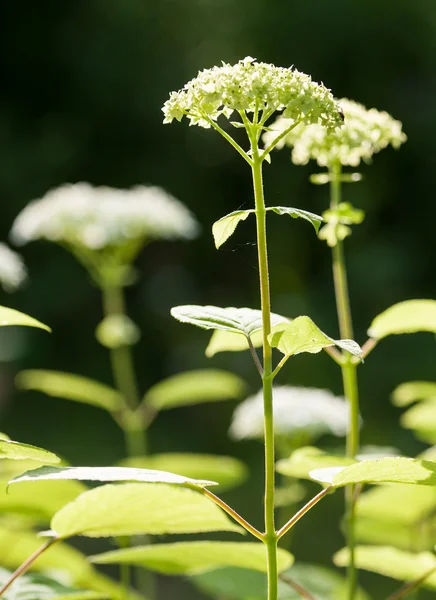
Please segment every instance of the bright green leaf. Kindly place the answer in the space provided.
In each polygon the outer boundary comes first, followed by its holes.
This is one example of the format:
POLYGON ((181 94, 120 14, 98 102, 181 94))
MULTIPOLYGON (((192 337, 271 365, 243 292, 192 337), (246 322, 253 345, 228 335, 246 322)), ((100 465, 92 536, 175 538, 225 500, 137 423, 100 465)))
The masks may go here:
POLYGON ((417 436, 425 440, 432 442, 433 438, 436 442, 436 397, 428 400, 424 400, 408 409, 401 417, 401 423, 403 427, 413 430, 417 436))
POLYGON ((342 456, 330 455, 326 452, 316 447, 307 446, 298 449, 293 452, 289 458, 279 460, 276 465, 276 470, 280 473, 287 476, 306 479, 311 479, 309 473, 315 469, 330 467, 344 466, 348 466, 356 462, 352 459, 342 456))
POLYGON ((51 330, 48 326, 29 316, 14 309, 8 308, 0 305, 0 326, 13 326, 17 325, 24 326, 28 326, 43 329, 51 333, 51 330))
POLYGON ((336 345, 356 356, 360 356, 362 351, 359 345, 355 342, 351 340, 335 340, 329 337, 322 332, 308 316, 299 316, 290 323, 281 325, 277 327, 275 332, 271 333, 268 338, 270 343, 273 348, 277 348, 287 357, 299 354, 304 352, 313 353, 318 353, 324 348, 336 345))
POLYGON ((184 533, 193 533, 209 531, 243 531, 231 521, 221 509, 205 497, 196 491, 172 485, 128 483, 115 485, 108 484, 86 492, 58 512, 52 519, 51 528, 59 537, 64 538, 79 535, 90 537, 112 537, 128 535, 184 533))
POLYGON ((7 434, 1 433, 0 434, 0 441, 1 439, 4 440, 10 440, 9 436, 5 435, 7 434))
POLYGON ((2 438, 0 441, 0 459, 19 460, 35 460, 44 463, 54 464, 58 463, 62 460, 50 451, 30 445, 9 440, 2 438))
MULTIPOLYGON (((236 542, 204 541, 193 541, 168 544, 158 544, 118 550, 94 556, 91 560, 99 564, 123 564, 138 565, 165 574, 193 574, 226 566, 247 568, 263 572, 267 571, 266 549, 264 544, 253 542, 240 543, 236 542)), ((290 567, 293 562, 293 556, 285 550, 278 549, 278 570, 282 571, 290 567)))
POLYGON ((122 467, 42 467, 33 471, 29 471, 13 479, 9 484, 25 481, 60 480, 92 481, 107 482, 137 482, 170 484, 193 488, 200 488, 212 485, 217 485, 216 482, 195 480, 168 472, 122 467))
POLYGON ((407 550, 418 552, 424 550, 431 550, 434 544, 434 533, 436 525, 436 518, 431 518, 417 524, 405 524, 401 522, 393 520, 388 520, 372 519, 369 517, 358 517, 355 522, 355 537, 357 542, 365 544, 388 545, 407 550))
MULTIPOLYGON (((423 586, 436 589, 436 556, 429 552, 414 553, 408 552, 387 546, 358 546, 355 550, 355 563, 357 568, 367 570, 373 572, 402 581, 411 581, 420 578, 434 567, 435 571, 423 582, 423 586)), ((349 565, 349 553, 348 549, 344 548, 337 553, 334 558, 335 564, 342 567, 349 565)))
POLYGON ((205 479, 209 478, 218 483, 220 487, 220 491, 231 488, 243 482, 247 477, 247 467, 240 461, 232 457, 201 454, 197 453, 163 453, 148 456, 125 459, 121 464, 128 467, 151 469, 162 471, 167 471, 195 479, 205 479))
POLYGON ((27 370, 19 373, 16 378, 17 387, 21 389, 39 391, 51 396, 93 405, 103 408, 109 411, 116 411, 120 407, 122 400, 119 392, 110 387, 91 379, 74 374, 54 371, 42 370, 27 370))
POLYGON ((423 485, 436 485, 436 462, 400 457, 394 458, 389 457, 376 460, 366 460, 348 467, 337 467, 321 469, 316 469, 310 473, 311 478, 319 482, 328 483, 334 487, 341 487, 348 484, 367 483, 411 483, 423 485))
POLYGON ((250 214, 256 212, 252 209, 250 210, 243 210, 235 211, 223 217, 214 223, 212 227, 212 231, 215 243, 217 249, 233 234, 239 222, 246 220, 250 214))
POLYGON ((436 333, 436 300, 431 300, 419 299, 401 302, 392 306, 376 317, 371 324, 367 334, 372 338, 381 339, 390 335, 423 332, 429 332, 436 333))
POLYGON ((420 400, 425 400, 431 398, 436 398, 436 382, 428 381, 411 381, 400 384, 393 392, 392 397, 393 404, 397 406, 406 406, 420 400))
POLYGON ((158 411, 176 407, 216 401, 239 399, 246 391, 246 384, 240 377, 227 371, 215 369, 206 369, 180 373, 164 380, 151 387, 144 397, 143 403, 158 411))
MULTIPOLYGON (((103 600, 107 598, 107 595, 93 591, 87 590, 81 590, 67 586, 59 582, 44 575, 38 574, 25 574, 15 581, 3 596, 4 600, 103 600)), ((10 578, 11 573, 0 568, 0 586, 4 584, 10 578)))
POLYGON ((321 216, 310 212, 299 209, 288 207, 278 206, 273 207, 267 207, 266 211, 272 211, 279 215, 286 215, 290 216, 294 218, 301 218, 311 223, 317 232, 323 220, 321 216))

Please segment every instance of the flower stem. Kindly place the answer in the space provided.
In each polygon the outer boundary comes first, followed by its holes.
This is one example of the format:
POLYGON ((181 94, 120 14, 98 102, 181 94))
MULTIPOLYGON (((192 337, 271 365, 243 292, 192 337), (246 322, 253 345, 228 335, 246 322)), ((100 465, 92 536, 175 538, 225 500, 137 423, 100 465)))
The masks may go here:
POLYGON ((268 575, 268 600, 277 600, 278 592, 277 545, 278 540, 275 528, 274 499, 275 491, 275 456, 273 410, 273 381, 271 377, 272 369, 272 349, 268 340, 271 329, 271 317, 268 262, 266 231, 266 213, 263 190, 262 173, 262 163, 257 146, 252 143, 252 153, 253 161, 252 172, 256 214, 258 255, 259 265, 261 305, 263 330, 263 378, 264 415, 265 463, 265 492, 264 501, 265 533, 264 540, 267 547, 268 575))
MULTIPOLYGON (((343 245, 342 240, 338 240, 332 250, 333 256, 333 275, 340 334, 341 338, 353 339, 353 329, 343 245)), ((350 413, 350 419, 346 443, 346 453, 348 458, 355 458, 359 448, 359 403, 357 373, 357 366, 352 360, 348 353, 343 353, 343 362, 341 366, 344 391, 345 397, 349 403, 350 413)), ((345 491, 346 503, 346 535, 350 558, 347 575, 348 581, 348 600, 354 600, 357 587, 357 572, 355 562, 355 511, 354 486, 347 486, 345 491)), ((341 200, 341 165, 338 163, 330 169, 330 180, 331 208, 337 208, 341 200)))

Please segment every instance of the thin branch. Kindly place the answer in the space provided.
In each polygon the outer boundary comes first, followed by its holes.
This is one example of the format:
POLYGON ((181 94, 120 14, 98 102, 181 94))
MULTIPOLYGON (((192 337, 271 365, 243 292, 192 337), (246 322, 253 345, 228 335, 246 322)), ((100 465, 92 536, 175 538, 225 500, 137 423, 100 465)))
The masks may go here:
POLYGON ((281 529, 277 531, 277 538, 279 539, 289 531, 308 511, 312 508, 325 496, 333 489, 331 485, 323 490, 314 497, 293 516, 281 529))
POLYGON ((251 339, 248 335, 247 337, 248 343, 251 354, 257 369, 259 373, 261 378, 263 378, 264 372, 263 368, 258 355, 255 348, 254 347, 251 339))
POLYGON ((280 579, 295 590, 301 597, 307 600, 316 600, 316 598, 307 590, 291 578, 283 573, 279 575, 280 579))
POLYGON ((340 366, 342 366, 343 362, 343 358, 341 353, 334 347, 333 346, 329 346, 324 348, 325 352, 340 366))
POLYGON ((206 114, 202 113, 203 118, 209 122, 211 126, 223 136, 238 152, 246 161, 252 167, 253 161, 248 155, 230 135, 226 132, 214 121, 206 114))
POLYGON ((412 591, 416 590, 429 576, 436 572, 436 567, 434 567, 428 571, 421 577, 415 580, 404 585, 396 592, 387 598, 387 600, 398 600, 404 597, 412 591))
POLYGON ((279 141, 288 135, 288 133, 298 125, 301 123, 301 118, 300 120, 295 122, 289 127, 280 133, 263 152, 260 157, 260 160, 263 161, 268 154, 272 151, 279 141))
POLYGON ((359 359, 355 359, 352 361, 356 360, 356 362, 360 362, 368 356, 371 351, 375 348, 378 343, 379 340, 378 340, 374 338, 368 338, 368 340, 363 344, 361 357, 357 358, 359 359))
POLYGON ((7 582, 0 588, 0 597, 4 594, 15 581, 17 579, 26 572, 37 559, 52 545, 60 539, 58 538, 52 538, 30 556, 25 562, 20 565, 17 569, 11 576, 7 582))
POLYGON ((202 493, 211 500, 222 509, 245 529, 255 537, 264 542, 265 539, 263 534, 260 532, 253 526, 249 523, 238 513, 228 505, 221 499, 206 488, 202 488, 202 493))
POLYGON ((277 375, 289 358, 293 358, 285 355, 268 378, 273 380, 277 375))

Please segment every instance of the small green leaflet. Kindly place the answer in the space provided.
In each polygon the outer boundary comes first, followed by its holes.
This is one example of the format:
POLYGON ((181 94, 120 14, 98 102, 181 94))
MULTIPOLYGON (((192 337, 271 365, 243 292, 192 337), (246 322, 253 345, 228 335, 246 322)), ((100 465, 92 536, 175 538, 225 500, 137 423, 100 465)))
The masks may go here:
POLYGON ((387 336, 391 335, 421 332, 427 332, 436 333, 436 300, 424 299, 418 299, 401 302, 392 306, 377 316, 373 321, 368 331, 368 335, 372 338, 377 339, 381 339, 387 336))
POLYGON ((299 354, 304 352, 313 353, 319 353, 323 348, 336 345, 356 356, 360 356, 362 351, 359 345, 352 340, 335 340, 329 337, 321 331, 309 317, 305 316, 299 316, 290 323, 281 325, 277 327, 275 332, 271 333, 268 338, 272 347, 277 349, 287 357, 299 354))
MULTIPOLYGON (((92 562, 100 564, 123 564, 138 565, 160 573, 174 575, 183 574, 187 575, 194 574, 226 566, 241 567, 263 572, 267 571, 266 550, 264 544, 252 542, 241 543, 235 542, 205 541, 194 541, 163 544, 158 544, 117 550, 98 555, 91 558, 92 562)), ((278 570, 282 571, 290 567, 294 561, 291 554, 285 550, 278 549, 278 570)))
MULTIPOLYGON (((416 552, 432 549, 434 542, 434 532, 436 525, 436 519, 431 519, 417 525, 409 525, 393 520, 387 520, 373 519, 369 517, 358 517, 355 522, 355 536, 356 542, 363 544, 389 545, 394 547, 416 552)), ((422 488, 424 486, 413 486, 422 488)))
POLYGON ((51 333, 51 330, 48 326, 33 318, 14 309, 8 308, 0 305, 0 326, 14 326, 16 325, 33 327, 43 329, 51 333))
POLYGON ((246 384, 241 378, 231 372, 215 369, 204 369, 181 373, 168 378, 151 387, 144 396, 143 402, 157 411, 201 403, 228 400, 234 400, 240 398, 246 390, 246 384))
MULTIPOLYGON (((424 580, 422 585, 432 589, 436 589, 436 556, 429 552, 413 553, 387 546, 357 546, 355 549, 355 563, 358 568, 373 572, 402 581, 412 581, 420 578, 429 572, 429 576, 424 580)), ((334 561, 336 565, 343 567, 349 564, 349 550, 343 547, 334 557, 334 561)))
MULTIPOLYGON (((248 210, 241 210, 235 211, 221 218, 213 224, 212 231, 216 248, 218 248, 225 243, 229 237, 233 234, 238 224, 242 221, 246 220, 250 214, 255 213, 253 208, 248 210)), ((272 211, 279 215, 288 215, 294 218, 301 218, 311 223, 317 232, 323 220, 322 217, 313 213, 299 209, 288 207, 277 206, 275 207, 269 207, 265 210, 272 211)))
POLYGON ((248 470, 246 466, 240 461, 233 457, 192 453, 162 453, 149 456, 137 457, 123 460, 121 464, 123 466, 139 468, 152 469, 180 474, 195 479, 204 479, 208 477, 218 482, 221 491, 224 489, 229 489, 241 483, 247 478, 248 470))
POLYGON ((436 397, 424 400, 408 409, 401 417, 401 425, 406 428, 413 430, 416 435, 421 439, 430 443, 436 443, 436 397))
POLYGON ((57 480, 95 481, 106 482, 136 482, 169 484, 187 487, 195 489, 216 485, 216 482, 196 480, 171 473, 146 469, 118 467, 41 467, 14 478, 9 485, 19 482, 26 481, 57 480))
POLYGON ((51 396, 93 405, 110 411, 114 411, 118 410, 122 403, 121 395, 117 391, 110 387, 91 379, 74 374, 62 372, 45 370, 27 370, 19 373, 16 378, 16 384, 18 388, 28 390, 34 390, 39 391, 51 396))
POLYGON ((92 537, 111 537, 149 534, 154 535, 206 532, 213 531, 228 531, 245 532, 241 528, 234 524, 220 508, 195 490, 173 485, 146 483, 128 483, 124 484, 108 484, 85 492, 54 515, 51 524, 51 533, 62 539, 77 535, 92 537))
POLYGON ((327 452, 315 447, 308 446, 296 449, 289 458, 279 460, 276 465, 276 470, 281 474, 296 478, 311 479, 309 472, 322 468, 342 466, 348 466, 357 462, 344 456, 329 455, 327 452))
POLYGON ((350 484, 365 483, 405 483, 425 485, 436 485, 436 463, 428 461, 416 459, 400 457, 394 458, 389 457, 376 460, 366 460, 348 467, 337 467, 318 469, 310 472, 311 478, 316 481, 329 484, 335 488, 350 484))
POLYGON ((436 382, 428 381, 411 381, 400 384, 394 391, 392 395, 392 401, 395 406, 406 406, 420 400, 425 400, 431 398, 436 398, 436 382))
POLYGON ((0 441, 0 459, 19 460, 26 460, 28 459, 50 464, 54 464, 58 463, 62 460, 50 451, 38 447, 9 440, 2 438, 0 441))
MULTIPOLYGON (((108 597, 106 594, 88 590, 81 590, 67 586, 42 574, 25 574, 12 584, 3 596, 4 600, 104 600, 108 597)), ((12 574, 0 568, 0 586, 4 584, 12 574)))

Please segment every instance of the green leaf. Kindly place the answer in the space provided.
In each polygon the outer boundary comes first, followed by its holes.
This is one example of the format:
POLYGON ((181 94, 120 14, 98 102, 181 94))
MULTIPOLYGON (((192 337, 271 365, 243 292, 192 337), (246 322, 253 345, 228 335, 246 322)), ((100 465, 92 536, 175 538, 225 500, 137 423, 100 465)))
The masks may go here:
POLYGON ((246 390, 246 384, 241 378, 227 371, 215 369, 205 369, 180 373, 164 380, 151 387, 144 396, 143 403, 158 411, 177 407, 209 402, 239 399, 246 390))
POLYGON ((0 305, 0 326, 14 326, 16 325, 33 327, 43 329, 51 333, 51 330, 48 326, 29 316, 14 309, 8 308, 0 305))
POLYGON ((111 349, 134 345, 140 340, 141 332, 137 325, 125 314, 113 314, 105 317, 98 325, 95 332, 98 342, 105 347, 111 349))
POLYGON ((197 453, 163 453, 148 456, 125 459, 121 464, 128 467, 151 469, 155 469, 161 471, 167 471, 195 479, 205 479, 209 478, 218 483, 220 487, 220 491, 231 488, 243 482, 247 477, 248 471, 246 466, 240 461, 232 457, 201 454, 197 453))
MULTIPOLYGON (((92 561, 99 564, 122 564, 139 565, 160 573, 173 575, 182 574, 189 575, 221 567, 228 566, 247 568, 263 572, 267 571, 266 549, 263 543, 249 542, 245 543, 212 541, 195 541, 167 544, 158 544, 112 551, 92 557, 92 561)), ((278 566, 279 572, 289 568, 293 562, 293 556, 285 550, 278 549, 278 566)))
POLYGON ((436 333, 436 300, 428 300, 421 299, 406 301, 393 305, 374 319, 367 333, 371 338, 380 339, 390 335, 423 332, 427 332, 436 333))
POLYGON ((10 440, 9 436, 5 435, 7 434, 1 433, 0 434, 0 439, 5 440, 10 440))
MULTIPOLYGON (((357 568, 366 570, 380 574, 401 581, 411 581, 419 578, 434 568, 435 572, 426 579, 422 585, 432 589, 436 589, 436 556, 430 552, 412 553, 386 546, 358 546, 355 550, 355 563, 357 568)), ((347 566, 349 563, 349 549, 343 548, 334 556, 334 562, 339 566, 347 566)))
POLYGON ((35 460, 44 463, 54 464, 58 463, 62 460, 50 451, 41 448, 26 444, 1 438, 0 441, 0 459, 19 460, 35 460))
MULTIPOLYGON (((107 598, 108 595, 88 590, 81 590, 67 586, 59 582, 44 575, 38 574, 25 574, 15 581, 2 597, 6 600, 102 600, 107 598)), ((0 586, 10 579, 11 573, 0 568, 0 586)))
POLYGON ((119 409, 122 403, 121 395, 117 391, 110 387, 88 378, 73 374, 55 371, 43 370, 26 370, 19 373, 16 378, 16 386, 21 389, 40 391, 50 396, 74 401, 89 404, 103 408, 109 411, 115 411, 119 409))
POLYGON ((115 485, 109 484, 83 493, 74 501, 67 505, 54 516, 51 522, 51 528, 60 538, 67 538, 76 535, 91 537, 111 537, 148 534, 157 535, 173 533, 193 533, 209 531, 232 531, 243 532, 240 527, 234 525, 220 508, 196 491, 172 485, 127 483, 115 485))
POLYGON ((273 348, 277 348, 287 357, 299 354, 304 352, 313 353, 318 353, 324 348, 336 345, 356 356, 360 356, 362 351, 359 345, 355 342, 351 340, 335 340, 329 337, 321 331, 309 317, 305 316, 299 316, 290 323, 277 326, 276 331, 270 334, 268 338, 270 343, 273 348))
POLYGON ((436 525, 436 518, 431 518, 420 523, 412 525, 393 520, 386 520, 372 519, 369 517, 358 517, 355 522, 355 537, 357 542, 365 544, 390 545, 410 551, 432 550, 434 543, 434 533, 436 525))
POLYGON ((320 226, 323 221, 322 217, 316 214, 306 211, 299 209, 289 207, 277 206, 274 207, 269 207, 265 210, 272 211, 279 215, 286 215, 290 216, 294 218, 301 218, 307 221, 312 224, 317 233, 320 226))
POLYGON ((298 449, 293 452, 289 458, 279 460, 276 465, 276 470, 281 474, 296 478, 311 479, 309 473, 315 469, 330 467, 344 466, 348 466, 355 463, 355 460, 342 456, 330 455, 326 452, 316 447, 307 446, 298 449))
POLYGON ((310 473, 311 478, 319 482, 328 483, 334 487, 341 487, 348 484, 367 483, 410 483, 424 485, 436 485, 436 462, 401 457, 393 458, 390 457, 377 460, 366 460, 348 467, 337 467, 321 469, 316 469, 310 473))
POLYGON ((428 381, 411 381, 400 384, 393 392, 392 397, 393 404, 397 406, 406 406, 420 400, 425 400, 429 398, 436 398, 436 382, 428 381))
POLYGON ((214 223, 212 227, 212 231, 216 248, 218 249, 234 232, 239 222, 246 220, 250 214, 256 212, 252 209, 248 210, 241 210, 235 211, 223 217, 214 223))
POLYGON ((408 409, 401 417, 401 425, 406 428, 413 430, 416 435, 425 441, 429 441, 431 443, 436 442, 436 398, 432 398, 428 400, 424 400, 408 409))
POLYGON ((177 485, 196 489, 218 484, 216 482, 196 480, 166 472, 146 469, 139 469, 123 467, 42 467, 31 471, 29 471, 13 479, 9 484, 25 481, 58 480, 94 481, 107 482, 132 482, 159 483, 177 485))

